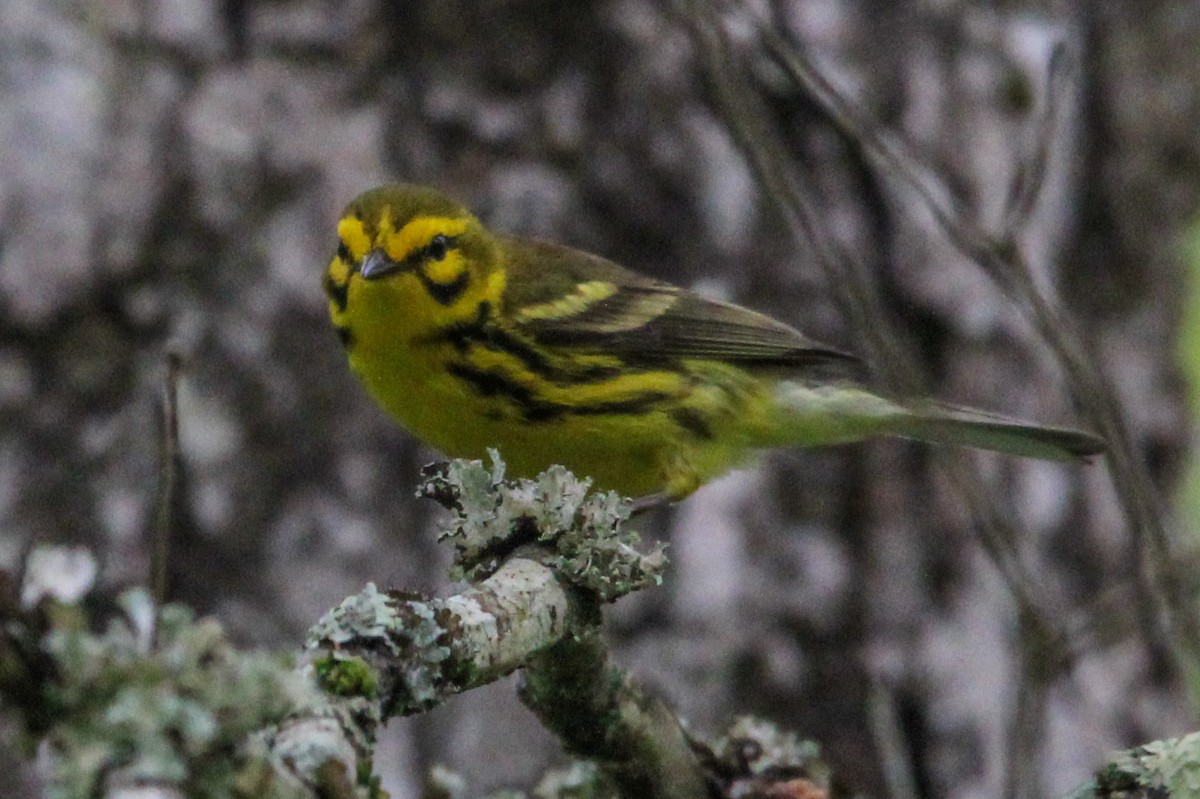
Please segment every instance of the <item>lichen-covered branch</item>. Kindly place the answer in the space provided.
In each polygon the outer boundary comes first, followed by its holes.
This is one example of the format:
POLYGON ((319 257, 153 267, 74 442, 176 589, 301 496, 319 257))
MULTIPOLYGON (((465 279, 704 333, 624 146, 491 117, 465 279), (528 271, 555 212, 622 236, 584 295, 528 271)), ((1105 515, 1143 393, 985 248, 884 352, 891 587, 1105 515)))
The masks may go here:
MULTIPOLYGON (((316 795, 273 764, 264 743, 274 725, 293 714, 314 714, 328 702, 304 671, 295 669, 295 658, 285 654, 237 651, 214 620, 195 620, 189 610, 175 604, 156 609, 147 592, 137 588, 117 600, 121 613, 109 618, 104 632, 93 632, 81 607, 68 603, 61 591, 24 592, 30 603, 0 605, 0 701, 20 710, 28 747, 41 743, 48 756, 46 796, 56 799, 84 799, 128 797, 262 797, 278 799, 316 795)), ((325 797, 353 797, 353 791, 326 790, 325 797)), ((30 573, 26 588, 37 582, 30 573)))
POLYGON ((597 762, 602 772, 618 787, 619 795, 652 799, 688 799, 706 796, 710 791, 700 757, 675 714, 660 698, 649 696, 635 684, 632 678, 611 663, 599 630, 594 628, 583 635, 562 640, 534 658, 526 665, 520 698, 563 743, 568 752, 597 762))
POLYGON ((529 558, 514 557, 480 585, 455 596, 439 599, 381 592, 373 585, 345 600, 317 624, 310 633, 311 658, 325 687, 340 695, 356 695, 379 701, 379 719, 426 710, 452 694, 485 684, 516 670, 533 654, 550 645, 584 622, 577 606, 551 569, 529 558))
POLYGON ((1119 753, 1112 762, 1099 771, 1094 782, 1081 787, 1063 799, 1189 799, 1200 795, 1200 731, 1178 738, 1153 742, 1119 753))
POLYGON ((76 601, 85 595, 96 569, 89 558, 82 591, 61 557, 32 555, 22 602, 14 588, 0 607, 0 698, 21 711, 31 741, 43 739, 51 755, 48 794, 62 799, 143 795, 214 797, 370 797, 379 794, 370 766, 377 727, 388 718, 429 708, 448 695, 489 682, 520 667, 559 642, 597 628, 600 604, 658 580, 664 561, 660 548, 644 556, 635 549, 636 535, 622 529, 629 503, 611 494, 588 494, 588 484, 556 467, 535 480, 506 481, 498 456, 490 469, 477 462, 455 462, 429 474, 420 491, 453 511, 444 536, 457 548, 455 571, 475 583, 463 592, 440 600, 368 587, 331 611, 312 628, 305 658, 237 651, 214 620, 197 620, 182 606, 156 607, 144 590, 124 594, 121 609, 102 634, 93 633, 76 601))
MULTIPOLYGON (((536 795, 656 799, 747 796, 827 798, 833 795, 830 776, 815 745, 751 719, 739 719, 722 737, 709 742, 688 731, 665 702, 643 690, 609 659, 599 623, 601 604, 658 579, 663 553, 637 554, 633 535, 621 529, 628 505, 608 495, 588 495, 587 484, 556 468, 531 481, 506 481, 498 458, 489 469, 478 462, 455 462, 430 473, 420 489, 453 511, 444 536, 457 550, 456 570, 476 582, 461 593, 443 599, 380 591, 372 585, 342 603, 313 626, 304 658, 237 650, 213 620, 197 620, 182 606, 156 607, 145 590, 126 592, 104 633, 92 632, 79 605, 96 570, 79 552, 34 552, 21 591, 0 590, 0 699, 21 713, 30 744, 43 741, 49 756, 47 797, 64 798, 183 797, 374 799, 383 795, 371 770, 375 734, 386 718, 425 710, 447 697, 523 668, 522 699, 581 763, 546 776, 536 795)), ((1200 793, 1199 733, 1126 751, 1069 799, 1152 796, 1191 797, 1200 793)), ((433 775, 430 796, 463 796, 450 774, 433 775)))
POLYGON ((64 799, 123 796, 133 789, 190 797, 370 797, 374 789, 370 767, 376 729, 387 717, 421 710, 456 692, 483 684, 516 669, 537 652, 597 620, 595 603, 580 602, 549 566, 518 555, 477 586, 442 600, 379 592, 373 585, 345 601, 312 628, 310 653, 299 664, 289 655, 237 651, 214 620, 194 620, 187 609, 172 604, 157 610, 144 590, 122 596, 123 615, 111 620, 105 633, 91 633, 81 613, 68 606, 47 605, 27 615, 49 618, 43 630, 20 635, 22 619, 10 619, 0 651, 0 683, 6 704, 22 708, 30 733, 48 742, 52 758, 50 795, 64 799))
POLYGON ((598 603, 613 600, 637 588, 656 583, 665 562, 660 547, 647 556, 635 550, 636 535, 620 526, 628 516, 628 502, 611 493, 588 494, 588 483, 555 466, 533 480, 505 481, 503 462, 494 454, 490 469, 477 461, 456 461, 428 470, 418 493, 436 500, 453 513, 441 536, 456 547, 453 575, 469 578, 475 585, 459 595, 439 600, 401 593, 384 594, 370 586, 326 615, 309 633, 313 660, 325 684, 340 692, 379 697, 381 716, 401 715, 426 709, 451 694, 492 681, 511 672, 565 636, 578 635, 599 623, 598 603))

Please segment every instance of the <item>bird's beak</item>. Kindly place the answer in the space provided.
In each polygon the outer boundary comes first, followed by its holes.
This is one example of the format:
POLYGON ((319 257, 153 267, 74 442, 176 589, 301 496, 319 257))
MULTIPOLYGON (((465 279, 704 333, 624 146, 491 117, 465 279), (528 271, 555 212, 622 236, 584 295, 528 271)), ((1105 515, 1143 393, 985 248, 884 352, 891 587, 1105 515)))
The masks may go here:
POLYGON ((360 271, 362 277, 366 280, 378 279, 394 272, 400 267, 400 263, 392 259, 381 249, 374 249, 367 253, 362 260, 360 271))

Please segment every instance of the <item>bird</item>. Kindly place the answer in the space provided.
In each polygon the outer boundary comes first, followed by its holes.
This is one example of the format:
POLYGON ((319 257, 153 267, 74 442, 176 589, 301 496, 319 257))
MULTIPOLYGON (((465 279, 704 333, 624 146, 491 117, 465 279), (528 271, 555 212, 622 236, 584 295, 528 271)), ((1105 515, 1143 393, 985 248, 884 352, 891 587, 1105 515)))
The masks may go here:
POLYGON ((765 449, 841 444, 887 435, 1055 461, 1080 461, 1105 452, 1105 440, 1082 430, 1041 425, 925 397, 898 397, 870 386, 859 358, 812 339, 768 315, 645 276, 599 256, 555 243, 491 231, 469 209, 434 188, 397 182, 369 190, 350 201, 337 222, 337 246, 322 280, 331 318, 351 368, 380 406, 415 437, 449 457, 482 459, 491 448, 501 453, 509 475, 532 478, 555 463, 625 496, 681 500, 715 477, 741 466, 765 449))

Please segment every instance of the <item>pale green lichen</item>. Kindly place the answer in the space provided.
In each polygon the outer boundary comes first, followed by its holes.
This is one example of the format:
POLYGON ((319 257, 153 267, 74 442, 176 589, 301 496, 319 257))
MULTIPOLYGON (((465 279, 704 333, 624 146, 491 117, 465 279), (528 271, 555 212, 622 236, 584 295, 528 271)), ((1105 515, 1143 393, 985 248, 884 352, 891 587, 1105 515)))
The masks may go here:
MULTIPOLYGON (((127 615, 112 621, 101 635, 82 628, 54 629, 43 644, 56 665, 58 675, 51 690, 63 719, 45 735, 52 758, 46 795, 55 799, 80 799, 101 794, 107 785, 155 784, 174 787, 191 797, 228 797, 238 777, 239 759, 228 756, 233 752, 254 756, 248 748, 251 734, 323 701, 311 682, 295 670, 292 658, 278 654, 237 652, 215 620, 195 620, 188 609, 168 604, 156 614, 145 591, 133 591, 120 598, 127 615)), ((284 795, 272 790, 265 795, 284 795)))
MULTIPOLYGON (((274 730, 261 737, 266 746, 256 754, 265 755, 278 774, 299 774, 310 780, 331 767, 342 772, 342 777, 348 781, 349 766, 356 763, 358 749, 346 736, 347 720, 338 713, 323 715, 319 711, 304 720, 301 733, 295 726, 286 726, 276 735, 274 730)), ((328 705, 322 710, 331 710, 336 706, 328 705)))
POLYGON ((392 598, 377 589, 373 583, 369 583, 362 591, 346 598, 337 606, 326 612, 309 630, 307 648, 330 645, 334 648, 351 641, 374 641, 396 653, 398 649, 393 634, 396 614, 392 598))
POLYGON ((631 503, 614 492, 589 492, 591 480, 578 478, 561 466, 553 466, 534 479, 505 480, 505 467, 497 451, 490 450, 491 468, 478 461, 456 460, 428 470, 417 495, 435 499, 454 514, 440 536, 454 545, 457 554, 451 578, 476 580, 493 572, 504 556, 522 544, 537 542, 551 546, 554 554, 548 561, 567 581, 596 593, 603 601, 611 601, 636 589, 660 583, 666 560, 661 544, 644 556, 635 549, 640 536, 622 528, 630 514, 631 503))
POLYGON ((1121 753, 1115 757, 1113 762, 1099 777, 1100 785, 1107 790, 1131 790, 1136 787, 1164 790, 1169 797, 1189 797, 1200 796, 1200 733, 1193 733, 1179 738, 1152 742, 1121 753))
MULTIPOLYGON (((588 495, 575 509, 570 521, 556 528, 543 528, 542 540, 553 544, 559 556, 550 564, 571 582, 594 592, 604 601, 612 601, 635 590, 660 583, 667 562, 663 545, 657 545, 646 555, 635 549, 641 539, 636 532, 624 530, 622 526, 629 518, 630 502, 611 492, 588 495)), ((555 489, 560 481, 569 483, 576 479, 562 467, 553 467, 538 479, 555 489)))
MULTIPOLYGON (((374 584, 368 584, 365 588, 326 613, 309 631, 307 648, 325 650, 326 654, 317 664, 329 659, 345 661, 355 657, 341 647, 353 643, 356 652, 376 649, 387 652, 407 668, 399 675, 404 687, 395 693, 403 707, 413 709, 432 705, 442 696, 438 690, 444 665, 451 655, 450 647, 440 642, 450 637, 429 602, 411 597, 389 595, 379 591, 374 584)), ((327 664, 318 667, 328 674, 334 670, 327 664)))

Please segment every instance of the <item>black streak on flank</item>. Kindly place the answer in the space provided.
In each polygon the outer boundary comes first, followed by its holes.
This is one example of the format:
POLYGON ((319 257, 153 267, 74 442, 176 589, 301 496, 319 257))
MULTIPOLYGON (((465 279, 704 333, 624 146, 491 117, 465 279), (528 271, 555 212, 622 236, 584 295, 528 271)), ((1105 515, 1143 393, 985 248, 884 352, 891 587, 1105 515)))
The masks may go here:
POLYGON ((337 307, 340 312, 345 312, 347 307, 348 299, 348 282, 344 284, 338 284, 329 273, 325 273, 323 280, 323 287, 327 295, 330 299, 337 307))
POLYGON ((551 380, 553 368, 543 354, 519 338, 492 324, 469 323, 457 326, 453 329, 447 331, 448 337, 457 349, 464 351, 473 343, 481 344, 490 349, 510 355, 519 361, 532 372, 551 380))
POLYGON ((598 382, 614 378, 622 372, 619 367, 599 366, 571 369, 552 364, 543 353, 517 336, 502 329, 490 321, 492 309, 489 301, 481 301, 477 308, 477 320, 470 322, 460 322, 443 329, 430 339, 448 341, 461 353, 466 354, 474 343, 495 351, 502 352, 516 359, 531 372, 545 379, 560 385, 598 382))
POLYGON ((596 403, 565 408, 567 412, 579 415, 606 415, 610 414, 629 415, 641 415, 654 411, 659 403, 672 396, 664 392, 646 392, 625 400, 596 403))
POLYGON ((355 341, 353 331, 347 326, 335 325, 335 331, 344 349, 349 350, 353 348, 355 341))
POLYGON ((682 407, 671 410, 669 415, 678 425, 701 440, 710 441, 714 439, 714 434, 707 420, 697 411, 690 408, 682 407))
POLYGON ((529 389, 513 381, 506 375, 496 370, 485 371, 465 364, 451 362, 446 364, 447 371, 451 374, 470 385, 476 392, 485 397, 503 396, 511 399, 519 406, 525 419, 529 421, 544 421, 561 416, 565 407, 537 400, 529 389))
POLYGON ((568 415, 588 416, 605 415, 638 415, 652 412, 664 400, 669 399, 672 395, 662 392, 646 392, 624 400, 587 404, 575 406, 549 402, 537 398, 531 390, 521 385, 499 370, 481 370, 466 364, 451 362, 446 364, 447 371, 467 383, 479 394, 486 397, 508 397, 518 406, 523 417, 528 421, 548 421, 568 415))

